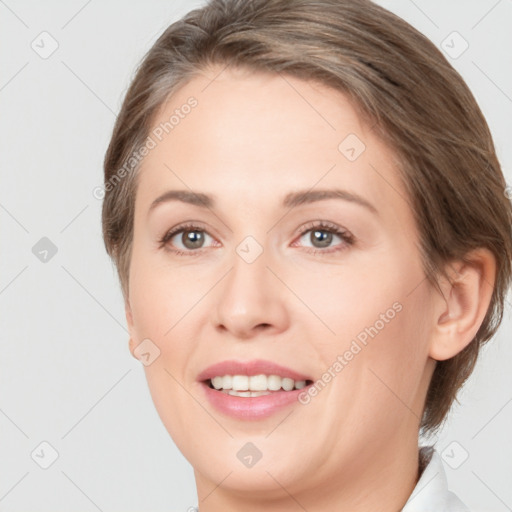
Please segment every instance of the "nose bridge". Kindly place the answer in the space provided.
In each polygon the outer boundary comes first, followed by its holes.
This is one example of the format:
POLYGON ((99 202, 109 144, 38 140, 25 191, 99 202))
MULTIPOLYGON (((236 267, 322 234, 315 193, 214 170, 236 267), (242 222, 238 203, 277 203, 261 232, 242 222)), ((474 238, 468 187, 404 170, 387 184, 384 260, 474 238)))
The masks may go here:
POLYGON ((246 337, 258 326, 265 325, 279 330, 285 327, 287 317, 282 287, 276 278, 267 267, 270 263, 270 250, 253 236, 248 235, 235 248, 231 261, 231 270, 223 281, 219 294, 216 312, 217 316, 216 322, 240 337, 246 337))
POLYGON ((243 304, 246 308, 252 303, 253 310, 262 296, 269 297, 270 293, 268 282, 268 278, 270 273, 267 268, 268 260, 268 251, 253 236, 248 236, 237 245, 231 260, 231 271, 227 278, 226 286, 224 288, 224 294, 228 298, 234 299, 241 305, 243 304))

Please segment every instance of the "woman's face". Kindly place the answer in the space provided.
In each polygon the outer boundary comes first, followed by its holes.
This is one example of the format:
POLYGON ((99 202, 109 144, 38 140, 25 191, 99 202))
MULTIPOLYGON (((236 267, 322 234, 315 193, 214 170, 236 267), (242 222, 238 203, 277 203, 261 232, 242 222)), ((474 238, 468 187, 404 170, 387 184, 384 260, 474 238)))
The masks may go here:
POLYGON ((200 494, 206 495, 222 481, 222 488, 295 492, 366 477, 375 458, 390 461, 401 451, 417 445, 417 432, 425 395, 433 367, 428 355, 433 295, 422 270, 416 226, 391 152, 361 120, 343 94, 293 78, 218 69, 193 80, 170 98, 153 123, 152 141, 141 170, 137 189, 127 315, 136 355, 144 352, 145 371, 154 403, 164 424, 180 450, 194 467, 200 494), (242 389, 250 383, 258 396, 235 396, 209 387, 206 377, 238 376, 214 380, 214 385, 242 389), (181 198, 164 194, 182 190, 181 198), (274 391, 280 386, 299 389, 274 391), (224 367, 208 368, 228 361, 224 367))

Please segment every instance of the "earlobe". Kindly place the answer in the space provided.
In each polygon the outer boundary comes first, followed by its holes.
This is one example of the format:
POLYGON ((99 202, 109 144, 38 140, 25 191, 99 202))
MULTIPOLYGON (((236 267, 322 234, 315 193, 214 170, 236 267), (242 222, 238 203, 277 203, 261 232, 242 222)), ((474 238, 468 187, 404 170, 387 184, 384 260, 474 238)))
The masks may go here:
POLYGON ((135 345, 134 336, 135 338, 134 328, 133 317, 130 305, 128 299, 125 302, 125 312, 127 324, 129 331, 130 336, 129 343, 129 349, 132 356, 137 359, 134 353, 135 345))
POLYGON ((475 337, 486 315, 491 299, 494 287, 496 268, 495 256, 488 249, 480 248, 469 253, 464 260, 453 263, 447 268, 449 279, 444 278, 440 284, 443 294, 437 294, 435 299, 437 304, 435 308, 436 316, 433 320, 435 324, 429 352, 430 357, 439 361, 452 358, 465 348, 475 337))
POLYGON ((131 354, 134 358, 139 359, 135 356, 134 351, 135 347, 135 343, 133 339, 133 338, 130 337, 129 342, 129 349, 131 354))

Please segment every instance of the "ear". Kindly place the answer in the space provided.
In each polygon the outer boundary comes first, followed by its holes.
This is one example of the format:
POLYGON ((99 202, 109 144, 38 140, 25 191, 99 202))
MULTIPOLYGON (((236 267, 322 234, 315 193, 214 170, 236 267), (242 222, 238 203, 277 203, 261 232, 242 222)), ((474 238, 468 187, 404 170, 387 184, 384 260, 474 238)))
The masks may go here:
POLYGON ((133 316, 128 298, 125 301, 125 314, 128 328, 130 337, 129 342, 129 348, 130 352, 134 358, 138 359, 134 354, 134 350, 136 347, 134 339, 135 339, 135 331, 134 327, 133 316))
POLYGON ((440 283, 442 294, 436 294, 435 301, 435 324, 430 345, 429 356, 435 360, 441 361, 452 358, 465 348, 473 340, 481 325, 488 309, 494 288, 496 269, 496 261, 492 252, 484 248, 478 248, 467 254, 463 261, 452 262, 447 269, 448 279, 443 277, 440 283))

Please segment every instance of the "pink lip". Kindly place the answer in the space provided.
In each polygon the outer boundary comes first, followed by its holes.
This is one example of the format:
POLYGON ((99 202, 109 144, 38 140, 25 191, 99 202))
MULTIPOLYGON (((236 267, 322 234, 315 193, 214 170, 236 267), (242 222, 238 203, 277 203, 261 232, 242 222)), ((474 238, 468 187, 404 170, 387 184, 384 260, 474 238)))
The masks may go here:
POLYGON ((298 395, 308 389, 309 385, 302 389, 289 391, 273 391, 269 394, 256 397, 244 397, 232 396, 211 388, 207 381, 215 376, 234 375, 246 375, 250 376, 259 374, 274 375, 291 378, 296 381, 303 380, 312 380, 311 378, 286 367, 264 360, 255 360, 244 362, 232 360, 215 364, 205 369, 198 377, 205 395, 213 407, 222 413, 238 419, 252 420, 263 419, 283 408, 294 403, 299 406, 298 395))
POLYGON ((198 381, 204 381, 212 378, 216 376, 233 375, 245 375, 250 376, 262 374, 269 375, 277 375, 284 378, 290 378, 296 381, 305 380, 312 380, 312 378, 299 373, 291 369, 274 363, 270 361, 262 360, 258 359, 244 362, 243 361, 229 360, 218 363, 210 366, 200 373, 198 377, 198 381))
POLYGON ((308 386, 302 389, 287 391, 274 391, 269 394, 256 397, 244 397, 232 396, 217 390, 210 388, 207 383, 202 382, 201 387, 204 391, 206 397, 212 406, 220 412, 237 419, 250 420, 264 419, 287 406, 294 404, 298 407, 303 407, 299 402, 298 398, 300 393, 307 392, 308 386))

